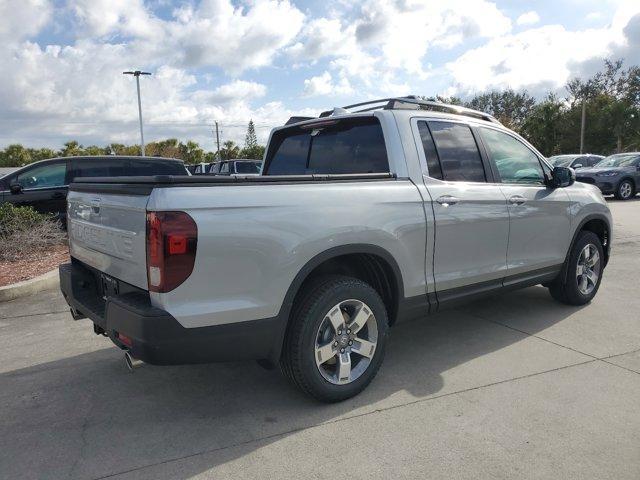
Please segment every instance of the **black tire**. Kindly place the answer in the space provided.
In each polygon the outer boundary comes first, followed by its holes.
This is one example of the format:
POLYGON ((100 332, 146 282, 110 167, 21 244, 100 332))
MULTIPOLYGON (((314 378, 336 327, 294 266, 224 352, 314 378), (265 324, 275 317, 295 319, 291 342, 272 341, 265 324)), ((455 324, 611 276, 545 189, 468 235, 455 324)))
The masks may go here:
POLYGON ((634 197, 636 193, 635 186, 632 180, 628 179, 624 179, 619 183, 615 193, 615 198, 621 200, 628 200, 634 197), (629 191, 631 193, 625 193, 629 191))
POLYGON ((319 278, 304 288, 293 307, 292 315, 285 339, 280 363, 282 370, 286 377, 306 394, 320 401, 329 403, 343 401, 356 395, 366 388, 375 376, 383 360, 388 332, 388 318, 386 308, 379 294, 369 284, 354 278, 335 275, 327 275, 319 278), (339 303, 351 299, 360 301, 367 305, 375 317, 377 328, 377 344, 369 364, 359 377, 347 384, 333 384, 323 377, 315 361, 316 336, 321 325, 330 310, 339 303))
POLYGON ((565 267, 559 277, 550 284, 548 288, 552 297, 556 300, 565 304, 578 306, 586 304, 592 300, 598 291, 602 277, 604 265, 604 254, 602 244, 599 237, 595 233, 588 231, 581 231, 572 246, 565 267), (578 261, 583 250, 589 244, 593 245, 597 250, 599 257, 598 277, 593 289, 587 295, 581 292, 578 285, 577 272, 578 261))

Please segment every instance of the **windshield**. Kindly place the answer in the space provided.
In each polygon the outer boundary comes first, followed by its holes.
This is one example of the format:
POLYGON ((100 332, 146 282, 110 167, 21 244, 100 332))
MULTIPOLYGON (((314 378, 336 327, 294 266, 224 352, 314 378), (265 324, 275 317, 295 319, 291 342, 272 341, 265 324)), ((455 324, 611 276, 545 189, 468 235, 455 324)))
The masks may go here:
POLYGON ((608 157, 596 164, 595 167, 599 168, 606 167, 621 167, 634 166, 638 162, 636 162, 640 155, 636 154, 616 154, 608 157))
POLYGON ((574 159, 575 159, 579 156, 575 155, 557 155, 548 158, 548 160, 553 166, 568 167, 574 159))
POLYGON ((243 174, 256 174, 260 173, 260 166, 261 162, 250 162, 244 161, 242 162, 236 162, 236 173, 243 174))

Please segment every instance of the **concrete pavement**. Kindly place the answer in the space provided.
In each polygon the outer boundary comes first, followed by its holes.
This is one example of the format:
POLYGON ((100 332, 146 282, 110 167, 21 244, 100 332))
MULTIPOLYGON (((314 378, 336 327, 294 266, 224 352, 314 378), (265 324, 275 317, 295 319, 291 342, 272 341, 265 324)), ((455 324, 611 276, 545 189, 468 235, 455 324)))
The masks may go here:
POLYGON ((535 287, 478 302, 394 329, 380 375, 361 396, 337 405, 319 405, 292 389, 277 371, 268 372, 253 363, 171 367, 146 366, 131 375, 125 372, 121 353, 106 339, 93 335, 89 321, 73 322, 60 295, 54 291, 0 305, 0 478, 160 479, 165 478, 469 478, 640 478, 640 296, 637 291, 637 272, 640 267, 640 200, 611 203, 615 222, 614 253, 597 297, 590 305, 576 309, 555 303, 543 287, 535 287))

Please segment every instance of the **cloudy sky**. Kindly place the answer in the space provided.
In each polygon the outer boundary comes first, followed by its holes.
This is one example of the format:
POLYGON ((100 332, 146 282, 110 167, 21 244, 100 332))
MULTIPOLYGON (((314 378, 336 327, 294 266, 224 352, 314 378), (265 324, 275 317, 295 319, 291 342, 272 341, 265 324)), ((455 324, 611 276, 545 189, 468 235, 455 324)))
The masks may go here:
POLYGON ((0 148, 16 141, 31 146, 60 147, 65 140, 76 139, 85 144, 134 143, 138 140, 134 79, 122 75, 123 70, 144 69, 154 73, 142 79, 145 134, 148 140, 172 137, 196 139, 207 148, 213 148, 212 123, 221 122, 223 139, 241 140, 249 117, 255 121, 261 139, 292 114, 317 114, 320 110, 372 98, 403 94, 468 96, 492 88, 526 89, 534 95, 561 88, 571 76, 590 74, 601 67, 603 57, 625 58, 628 63, 640 64, 640 0, 546 0, 542 1, 428 0, 107 0, 0 0, 0 148))

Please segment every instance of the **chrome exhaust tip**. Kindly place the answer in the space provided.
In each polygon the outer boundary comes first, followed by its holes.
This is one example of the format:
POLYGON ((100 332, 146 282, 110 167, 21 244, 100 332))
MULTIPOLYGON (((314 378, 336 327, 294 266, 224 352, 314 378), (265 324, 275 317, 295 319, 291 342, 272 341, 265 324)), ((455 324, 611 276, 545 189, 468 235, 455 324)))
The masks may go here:
POLYGON ((135 358, 131 356, 131 354, 127 351, 124 355, 125 364, 130 373, 134 373, 135 369, 136 369, 140 367, 145 363, 143 361, 135 358))

